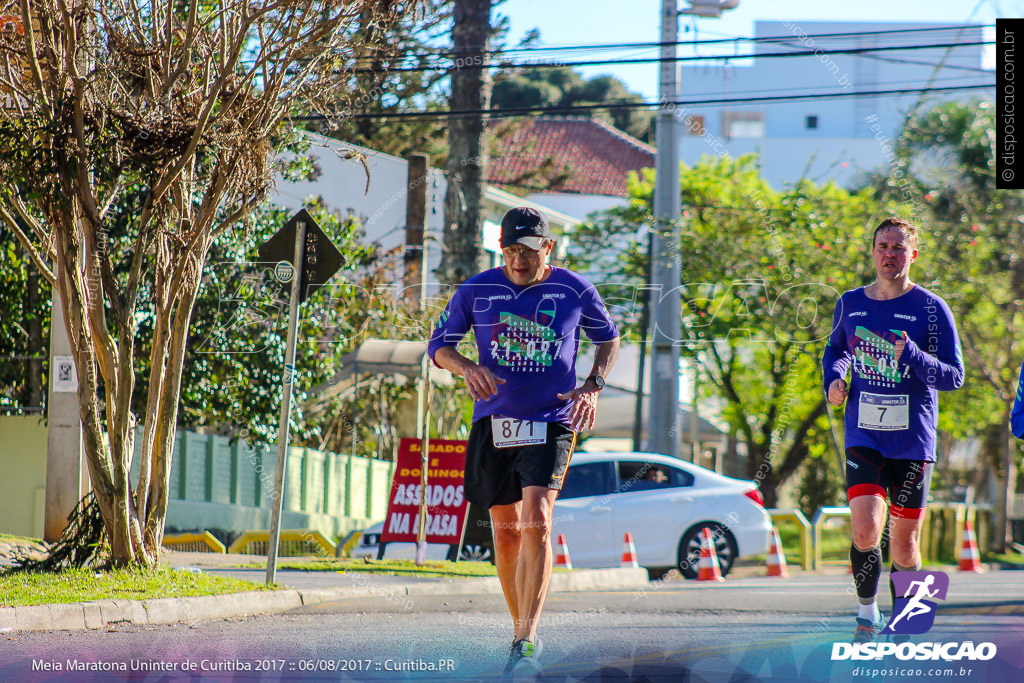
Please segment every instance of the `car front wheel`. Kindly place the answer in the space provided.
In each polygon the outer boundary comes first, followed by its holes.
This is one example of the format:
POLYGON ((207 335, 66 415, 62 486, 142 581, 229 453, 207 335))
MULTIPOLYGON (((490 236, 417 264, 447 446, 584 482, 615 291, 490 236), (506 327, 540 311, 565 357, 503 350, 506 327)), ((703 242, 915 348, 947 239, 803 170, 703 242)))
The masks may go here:
POLYGON ((733 565, 738 551, 734 537, 724 525, 716 522, 701 522, 688 529, 681 538, 678 549, 677 566, 685 578, 694 579, 698 577, 702 531, 705 528, 710 529, 722 576, 727 575, 733 565))

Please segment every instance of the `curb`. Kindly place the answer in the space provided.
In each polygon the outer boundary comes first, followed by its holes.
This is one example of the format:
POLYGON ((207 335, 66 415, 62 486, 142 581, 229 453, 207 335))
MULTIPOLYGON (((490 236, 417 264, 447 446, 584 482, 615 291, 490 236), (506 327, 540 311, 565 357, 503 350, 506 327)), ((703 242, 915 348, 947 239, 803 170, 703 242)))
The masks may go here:
MULTIPOLYGON (((272 591, 253 591, 221 595, 139 600, 104 600, 75 603, 9 607, 0 607, 0 633, 24 631, 75 630, 99 630, 120 624, 143 625, 165 625, 276 613, 324 602, 347 599, 385 596, 391 598, 425 595, 498 594, 502 592, 496 576, 472 579, 450 579, 436 583, 422 583, 385 586, 374 584, 369 580, 360 585, 328 589, 291 589, 272 591)), ((616 569, 576 570, 570 573, 553 573, 548 591, 557 592, 627 589, 645 586, 649 582, 645 569, 616 569)))

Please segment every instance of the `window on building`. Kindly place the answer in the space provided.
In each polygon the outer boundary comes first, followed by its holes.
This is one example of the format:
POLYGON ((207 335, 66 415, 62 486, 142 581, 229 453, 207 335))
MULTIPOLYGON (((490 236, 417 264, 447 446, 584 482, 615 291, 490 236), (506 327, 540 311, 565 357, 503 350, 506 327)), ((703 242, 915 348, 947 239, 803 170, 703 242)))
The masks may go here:
POLYGON ((722 113, 723 121, 723 130, 728 138, 764 138, 765 132, 763 113, 759 111, 727 111, 722 113))
POLYGON ((805 121, 805 125, 806 129, 818 129, 818 115, 807 115, 805 121))
POLYGON ((685 134, 693 136, 701 136, 705 135, 705 120, 704 116, 686 116, 684 124, 685 126, 685 134))

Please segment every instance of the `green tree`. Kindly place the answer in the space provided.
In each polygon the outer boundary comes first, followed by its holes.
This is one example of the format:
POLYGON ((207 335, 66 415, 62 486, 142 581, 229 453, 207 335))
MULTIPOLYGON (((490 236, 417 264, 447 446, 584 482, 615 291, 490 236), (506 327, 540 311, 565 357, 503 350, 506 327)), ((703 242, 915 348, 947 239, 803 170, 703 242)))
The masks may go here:
MULTIPOLYGON (((870 190, 852 194, 830 183, 820 186, 805 180, 786 192, 775 191, 760 177, 754 156, 737 159, 707 159, 681 172, 683 270, 681 274, 683 330, 680 353, 697 358, 714 398, 723 403, 722 415, 745 446, 747 476, 760 481, 768 506, 775 505, 778 490, 812 453, 824 457, 831 445, 819 363, 822 345, 831 329, 833 308, 840 292, 869 280, 870 260, 865 258, 872 220, 880 210, 870 190)), ((653 170, 631 180, 630 206, 608 210, 574 234, 573 264, 591 272, 621 273, 619 291, 609 298, 629 300, 643 281, 647 253, 636 233, 641 226, 652 225, 653 170)), ((622 320, 628 328, 635 325, 635 314, 622 320)))
POLYGON ((1009 435, 1009 418, 1020 364, 1024 354, 1024 196, 1024 192, 997 189, 995 174, 995 112, 990 102, 979 100, 970 103, 948 102, 921 109, 905 124, 895 149, 895 158, 888 172, 874 176, 868 181, 886 201, 916 219, 924 230, 918 279, 946 299, 954 314, 962 342, 966 372, 964 388, 941 397, 940 426, 949 438, 979 437, 987 465, 998 473, 1004 489, 999 508, 1003 533, 994 534, 995 547, 1002 548, 1011 535, 1006 506, 1014 491, 1023 456, 1019 444, 1009 435))
MULTIPOLYGON (((343 358, 369 337, 420 340, 429 335, 432 309, 423 310, 394 296, 400 254, 380 254, 362 241, 361 226, 351 217, 341 217, 311 205, 309 211, 347 259, 330 284, 313 294, 301 310, 292 440, 295 445, 374 457, 391 457, 398 435, 398 415, 415 394, 414 381, 396 381, 390 376, 368 382, 354 395, 322 401, 310 391, 344 369, 343 358)), ((270 444, 276 439, 286 318, 283 291, 275 284, 268 264, 254 262, 257 247, 284 224, 289 216, 282 208, 262 207, 247 220, 246 229, 227 232, 213 243, 195 304, 182 373, 179 426, 270 444)), ((9 333, 4 335, 4 356, 44 355, 45 343, 31 345, 25 328, 35 314, 43 330, 50 325, 48 297, 32 312, 26 306, 25 285, 33 270, 15 257, 20 246, 6 233, 11 258, 0 261, 0 278, 9 284, 0 291, 0 308, 9 333)), ((142 412, 152 369, 148 364, 154 320, 152 307, 145 301, 139 307, 140 354, 136 367, 137 390, 133 399, 133 412, 142 412)), ((435 388, 432 395, 435 434, 455 436, 464 399, 453 389, 435 388)), ((3 365, 6 409, 18 411, 43 404, 27 398, 27 363, 12 361, 3 365)))
MULTIPOLYGON (((415 395, 415 377, 402 382, 390 376, 365 381, 357 391, 325 400, 315 391, 344 369, 345 357, 369 338, 422 341, 429 335, 433 311, 397 297, 395 285, 401 265, 401 251, 383 255, 364 243, 360 225, 352 217, 340 217, 313 205, 309 208, 313 216, 347 258, 340 272, 303 304, 298 341, 293 443, 319 449, 389 459, 397 446, 399 415, 415 395)), ((227 235, 213 246, 196 307, 182 381, 182 408, 179 425, 269 444, 276 439, 287 315, 282 289, 275 285, 269 264, 253 263, 257 246, 271 236, 288 219, 283 209, 267 208, 253 216, 248 230, 227 235)), ((441 421, 433 426, 438 434, 454 434, 453 420, 461 416, 462 402, 452 389, 436 388, 433 392, 433 413, 441 421)))
POLYGON ((448 99, 443 89, 450 72, 438 65, 451 59, 443 55, 452 23, 452 0, 423 0, 420 11, 403 13, 391 27, 380 24, 369 10, 360 16, 360 33, 366 46, 357 56, 356 88, 333 104, 322 120, 311 124, 310 128, 345 142, 359 145, 404 158, 412 153, 428 153, 434 166, 443 164, 447 147, 444 117, 393 118, 387 115, 405 111, 442 111, 448 107, 448 99))
POLYGON ((45 350, 49 339, 50 297, 49 287, 39 281, 39 275, 31 264, 24 249, 10 233, 0 231, 0 411, 18 413, 41 410, 44 406, 46 393, 45 350))
POLYGON ((625 102, 643 102, 642 96, 629 90, 623 82, 612 76, 603 75, 585 79, 580 73, 568 67, 524 67, 517 69, 503 71, 495 77, 491 104, 495 110, 522 107, 551 107, 550 115, 567 115, 599 119, 642 141, 653 143, 653 112, 645 109, 599 108, 583 111, 574 111, 566 108, 577 105, 594 105, 625 102))
POLYGON ((5 31, 0 39, 0 88, 12 94, 10 107, 0 111, 0 222, 17 237, 38 269, 59 294, 79 381, 78 398, 89 472, 114 565, 154 565, 160 550, 167 505, 170 468, 190 322, 209 252, 218 236, 233 230, 265 199, 278 152, 289 136, 288 116, 299 109, 320 111, 353 88, 353 57, 364 47, 358 20, 367 11, 388 27, 409 5, 389 2, 316 3, 311 0, 257 5, 241 0, 217 4, 156 2, 143 13, 129 0, 103 0, 85 5, 21 4, 15 11, 22 26, 40 30, 5 31), (144 399, 137 402, 136 372, 143 352, 149 352, 150 377, 144 399), (137 423, 142 425, 140 477, 134 486, 129 473, 137 423), (152 337, 139 344, 141 302, 152 305, 152 337))

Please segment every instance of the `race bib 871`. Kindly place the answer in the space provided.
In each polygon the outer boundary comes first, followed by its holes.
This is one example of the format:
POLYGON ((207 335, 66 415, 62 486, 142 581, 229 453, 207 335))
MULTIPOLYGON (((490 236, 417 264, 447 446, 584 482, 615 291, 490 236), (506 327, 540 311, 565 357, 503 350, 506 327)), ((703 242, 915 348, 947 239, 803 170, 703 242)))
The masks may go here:
POLYGON ((547 437, 547 423, 543 422, 517 419, 505 417, 491 416, 492 444, 497 448, 507 448, 525 445, 546 443, 547 437))

